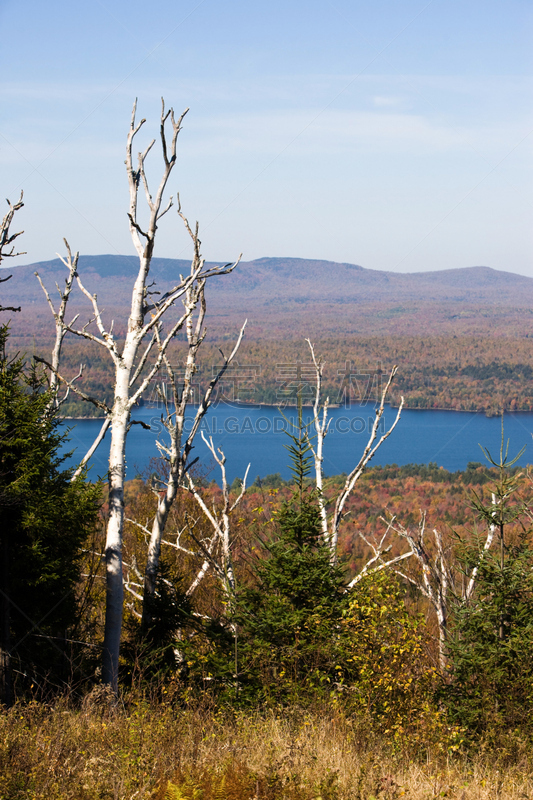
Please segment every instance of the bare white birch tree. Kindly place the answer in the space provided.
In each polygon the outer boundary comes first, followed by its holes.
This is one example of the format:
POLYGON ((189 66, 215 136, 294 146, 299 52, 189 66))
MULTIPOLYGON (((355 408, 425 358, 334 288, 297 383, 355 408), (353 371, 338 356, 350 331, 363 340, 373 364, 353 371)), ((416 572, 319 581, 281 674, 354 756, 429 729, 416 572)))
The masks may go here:
MULTIPOLYGON (((210 382, 202 396, 188 433, 184 433, 186 409, 192 400, 193 378, 198 369, 197 358, 199 349, 206 335, 204 324, 206 312, 205 289, 205 278, 192 284, 185 292, 183 304, 188 315, 186 324, 187 352, 183 377, 178 381, 176 373, 167 356, 162 356, 171 390, 169 397, 164 382, 159 390, 159 397, 165 408, 161 420, 170 440, 169 446, 158 441, 157 445, 168 466, 168 476, 163 492, 160 484, 156 486, 157 507, 150 532, 144 582, 142 628, 144 632, 148 631, 152 623, 151 611, 159 569, 162 538, 165 533, 169 513, 179 488, 185 486, 189 489, 190 467, 199 459, 189 460, 194 441, 204 418, 211 404, 214 390, 237 354, 244 334, 245 322, 229 355, 225 357, 223 353, 223 363, 210 382)), ((202 261, 197 223, 193 231, 188 221, 179 211, 193 244, 194 252, 190 273, 195 274, 202 261)), ((203 577, 208 568, 202 567, 200 571, 203 577)))
POLYGON ((434 527, 432 531, 432 542, 428 545, 426 538, 426 514, 422 513, 417 529, 406 528, 394 517, 388 520, 383 519, 389 531, 406 540, 418 569, 418 573, 406 572, 393 565, 394 571, 417 588, 428 601, 436 614, 439 636, 439 665, 443 675, 447 669, 447 649, 449 621, 453 604, 465 604, 472 600, 481 567, 498 534, 500 541, 500 565, 503 570, 505 549, 504 536, 506 526, 519 520, 522 514, 531 519, 529 502, 513 501, 513 496, 518 489, 521 473, 513 475, 508 472, 523 454, 525 447, 512 459, 508 458, 509 441, 505 447, 502 417, 502 428, 500 454, 499 460, 493 459, 489 451, 481 447, 490 465, 498 469, 499 476, 490 492, 491 502, 486 502, 481 494, 473 493, 472 506, 487 529, 481 538, 476 532, 476 555, 467 571, 458 564, 452 544, 446 545, 441 531, 434 527))
POLYGON ((380 394, 368 440, 361 456, 346 478, 343 486, 334 499, 328 499, 324 494, 323 460, 324 445, 330 422, 328 418, 329 398, 322 400, 322 380, 324 361, 316 355, 314 347, 310 340, 306 340, 309 346, 316 376, 313 412, 313 423, 315 444, 307 431, 307 440, 314 459, 316 484, 321 518, 322 536, 330 551, 332 563, 336 563, 338 545, 339 527, 344 515, 345 505, 359 479, 379 448, 390 435, 399 422, 404 402, 402 398, 394 420, 388 429, 380 436, 379 431, 390 387, 397 372, 397 365, 393 367, 386 383, 380 394), (331 513, 327 508, 333 504, 331 513))
MULTIPOLYGON (((51 393, 49 405, 49 411, 53 409, 57 411, 68 398, 71 386, 67 386, 64 396, 59 399, 59 390, 60 380, 58 376, 61 358, 62 345, 69 328, 74 325, 79 315, 74 316, 69 326, 64 322, 68 303, 74 280, 77 274, 79 251, 73 257, 68 241, 64 239, 68 257, 64 258, 58 253, 58 257, 67 268, 68 272, 63 291, 56 282, 56 287, 60 301, 56 311, 49 294, 38 272, 34 273, 40 284, 55 322, 56 335, 49 367, 49 386, 51 393)), ((90 457, 90 455, 83 458, 79 467, 73 475, 73 480, 79 475, 84 465, 90 457)), ((72 383, 82 376, 83 369, 81 365, 78 375, 71 381, 72 383)), ((106 416, 104 435, 109 425, 109 420, 106 416)), ((37 358, 37 360, 43 363, 43 359, 37 358)))
POLYGON ((240 489, 235 499, 231 501, 225 466, 226 460, 225 455, 221 448, 215 448, 212 438, 207 439, 202 431, 202 437, 219 467, 221 472, 222 494, 222 503, 219 509, 214 503, 209 507, 190 473, 186 475, 188 488, 206 517, 209 521, 214 533, 214 547, 212 553, 205 552, 205 558, 195 580, 195 589, 201 574, 203 576, 209 567, 213 569, 220 581, 226 603, 232 608, 236 589, 232 550, 231 523, 231 515, 241 501, 246 491, 246 485, 250 464, 248 464, 240 489), (215 558, 215 550, 218 550, 219 558, 215 558))
MULTIPOLYGON (((246 470, 241 486, 236 496, 232 500, 226 472, 226 458, 221 448, 215 448, 211 436, 208 440, 201 430, 201 436, 220 469, 221 479, 221 498, 208 499, 186 465, 179 474, 180 483, 174 483, 174 487, 186 490, 195 500, 201 512, 201 516, 208 522, 209 534, 197 530, 200 517, 194 518, 186 511, 181 528, 174 533, 168 532, 158 522, 157 512, 151 526, 130 518, 126 520, 142 531, 150 547, 157 547, 157 561, 152 555, 152 574, 153 586, 147 587, 146 569, 143 582, 139 583, 141 577, 136 564, 132 561, 131 568, 137 579, 126 584, 126 588, 135 599, 142 602, 143 613, 140 617, 146 625, 145 632, 149 630, 152 619, 150 613, 150 602, 156 595, 156 580, 158 576, 162 545, 172 548, 178 553, 188 557, 196 567, 191 581, 184 593, 185 598, 191 598, 209 572, 213 573, 219 582, 224 600, 230 611, 233 607, 236 587, 233 560, 233 544, 231 516, 240 503, 246 491, 246 483, 250 465, 246 470)), ((159 492, 155 492, 159 495, 158 506, 168 503, 167 492, 159 492)))
MULTIPOLYGON (((477 561, 467 576, 466 587, 464 581, 465 573, 461 571, 461 583, 458 579, 458 572, 451 545, 445 545, 442 533, 435 526, 432 530, 432 546, 428 547, 426 539, 426 515, 423 511, 417 529, 406 528, 393 517, 388 520, 381 518, 386 525, 386 534, 392 532, 408 542, 410 549, 408 555, 412 555, 417 563, 419 569, 417 574, 404 571, 393 565, 392 567, 397 574, 416 587, 428 601, 436 615, 439 639, 439 665, 443 675, 447 669, 447 654, 448 626, 452 601, 467 602, 472 598, 479 569, 485 555, 491 547, 497 530, 496 520, 488 524, 486 536, 477 561)), ((496 495, 492 494, 493 505, 497 505, 496 495)))
MULTIPOLYGON (((24 252, 16 252, 14 246, 15 241, 24 231, 20 231, 15 233, 11 233, 10 228, 15 215, 23 206, 23 193, 21 192, 19 200, 15 203, 12 203, 8 200, 6 201, 9 207, 7 212, 0 223, 0 264, 6 258, 14 257, 25 254, 24 252)), ((0 306, 0 311, 10 311, 17 312, 21 310, 20 307, 6 307, 0 306)), ((7 282, 12 276, 10 275, 5 277, 0 278, 0 283, 7 282)))
POLYGON ((109 460, 109 508, 106 537, 105 559, 106 563, 106 606, 102 680, 116 691, 118 684, 118 668, 123 605, 123 582, 122 545, 124 517, 125 446, 127 433, 132 423, 131 411, 163 364, 168 346, 187 321, 192 309, 186 305, 165 333, 162 326, 164 315, 174 307, 175 303, 211 276, 229 272, 236 264, 206 270, 204 260, 194 261, 189 275, 183 277, 168 291, 152 303, 148 279, 154 248, 158 223, 173 205, 172 196, 164 205, 164 193, 176 160, 177 141, 186 111, 176 120, 172 109, 166 110, 163 102, 160 123, 160 141, 163 160, 163 171, 155 196, 151 194, 145 168, 146 159, 155 142, 155 138, 139 155, 135 166, 133 152, 134 141, 146 120, 136 121, 136 102, 133 109, 126 147, 126 166, 129 188, 129 227, 139 264, 131 296, 131 304, 124 341, 120 343, 113 331, 113 324, 106 326, 96 294, 90 294, 75 271, 77 285, 92 307, 92 318, 81 328, 62 322, 66 330, 96 344, 108 352, 114 369, 113 400, 109 406, 102 400, 83 393, 72 381, 62 376, 59 369, 49 365, 59 379, 82 398, 93 403, 103 411, 111 428, 109 460), (143 188, 148 214, 147 223, 142 227, 138 213, 139 190, 143 188), (171 135, 167 141, 167 127, 171 135))

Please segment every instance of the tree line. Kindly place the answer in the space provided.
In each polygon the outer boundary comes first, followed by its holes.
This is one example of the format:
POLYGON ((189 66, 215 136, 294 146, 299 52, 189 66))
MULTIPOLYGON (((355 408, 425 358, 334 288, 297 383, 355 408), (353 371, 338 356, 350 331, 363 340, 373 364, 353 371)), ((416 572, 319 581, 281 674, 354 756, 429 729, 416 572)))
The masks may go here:
MULTIPOLYGON (((399 370, 390 393, 390 402, 397 407, 403 395, 405 408, 460 410, 497 415, 503 410, 512 412, 533 410, 533 361, 529 340, 525 338, 495 337, 491 338, 385 336, 370 338, 347 336, 341 340, 329 337, 314 342, 326 363, 324 374, 324 392, 333 403, 346 404, 375 402, 380 370, 385 374, 397 363, 399 370)), ((295 403, 298 386, 304 387, 304 402, 312 401, 314 378, 311 361, 304 342, 289 331, 283 341, 253 340, 247 335, 242 343, 237 362, 215 394, 215 401, 273 404, 295 403)), ((68 333, 63 344, 62 360, 69 372, 74 373, 82 362, 86 368, 78 384, 88 393, 111 400, 113 372, 105 356, 68 333)), ((227 340, 213 337, 199 355, 193 393, 198 397, 209 383, 227 340)), ((65 416, 102 416, 102 410, 72 393, 62 408, 65 416)), ((28 329, 27 336, 18 324, 17 329, 8 345, 11 352, 33 348, 33 330, 28 329)), ((53 338, 40 334, 36 347, 38 355, 45 357, 53 345, 53 338)), ((183 354, 178 343, 170 343, 169 358, 179 368, 183 367, 183 354)), ((142 403, 157 403, 155 381, 142 396, 142 403)))

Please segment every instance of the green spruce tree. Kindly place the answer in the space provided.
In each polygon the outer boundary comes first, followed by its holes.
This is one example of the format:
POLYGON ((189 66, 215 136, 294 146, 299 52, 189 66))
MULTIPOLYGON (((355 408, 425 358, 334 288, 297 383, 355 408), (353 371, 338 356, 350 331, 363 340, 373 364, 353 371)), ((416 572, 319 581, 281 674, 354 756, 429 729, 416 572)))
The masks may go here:
POLYGON ((288 447, 296 489, 291 499, 283 505, 278 515, 275 536, 264 543, 264 557, 256 564, 255 585, 241 592, 239 598, 240 660, 239 673, 244 686, 255 698, 288 699, 303 698, 307 692, 314 693, 321 686, 329 686, 335 677, 335 656, 337 627, 344 599, 344 579, 342 567, 331 565, 329 551, 322 538, 316 490, 309 485, 310 458, 300 404, 298 425, 288 447))
POLYGON ((476 542, 465 545, 462 554, 466 574, 470 574, 474 565, 479 564, 474 593, 471 599, 457 603, 449 644, 451 679, 444 692, 452 718, 477 735, 505 731, 530 729, 533 709, 533 664, 530 657, 533 647, 533 551, 531 547, 532 531, 530 505, 521 498, 521 474, 512 470, 523 450, 512 461, 508 457, 508 445, 504 448, 502 421, 502 442, 499 460, 494 460, 489 452, 485 451, 490 464, 497 469, 497 480, 488 487, 488 498, 479 493, 474 495, 473 504, 479 519, 486 525, 495 526, 495 547, 480 557, 480 549, 476 542))
POLYGON ((80 547, 97 520, 101 486, 89 484, 81 477, 71 483, 71 471, 62 468, 64 458, 59 451, 65 437, 59 430, 59 419, 49 412, 49 394, 33 368, 25 372, 22 358, 8 358, 5 349, 8 333, 7 325, 0 328, 0 568, 0 701, 9 706, 14 697, 13 674, 17 675, 18 692, 41 690, 60 685, 72 677, 71 651, 67 642, 76 623, 76 584, 79 578, 80 547))

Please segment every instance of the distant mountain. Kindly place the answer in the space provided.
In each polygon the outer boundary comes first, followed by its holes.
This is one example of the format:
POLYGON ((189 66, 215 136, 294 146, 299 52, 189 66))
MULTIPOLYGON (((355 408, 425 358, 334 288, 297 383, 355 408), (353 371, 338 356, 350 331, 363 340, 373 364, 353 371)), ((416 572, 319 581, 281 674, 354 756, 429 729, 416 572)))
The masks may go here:
MULTIPOLYGON (((533 279, 483 266, 413 273, 398 273, 366 269, 359 265, 307 259, 265 257, 249 262, 241 262, 232 274, 210 280, 208 295, 209 311, 213 318, 249 316, 261 336, 269 326, 320 331, 379 334, 384 333, 428 333, 428 324, 435 327, 430 332, 448 332, 459 326, 461 332, 476 332, 480 326, 488 330, 492 324, 502 324, 503 318, 513 319, 513 326, 518 325, 517 310, 522 309, 528 321, 533 307, 533 279)), ((79 257, 79 271, 87 288, 98 295, 106 309, 124 308, 128 303, 138 262, 134 256, 99 255, 79 257)), ((65 268, 59 259, 6 269, 14 277, 0 286, 2 304, 30 306, 35 317, 43 320, 45 298, 33 274, 37 270, 50 291, 64 280, 65 268)), ((165 289, 189 270, 190 261, 154 257, 150 274, 160 289, 165 289)), ((76 306, 83 298, 73 293, 72 305, 76 306)))
MULTIPOLYGON (((217 294, 223 292, 225 296, 238 292, 239 305, 249 297, 254 303, 267 304, 292 300, 327 300, 331 302, 355 302, 368 301, 381 302, 386 299, 400 299, 404 301, 450 300, 472 303, 484 302, 520 304, 533 301, 533 279, 509 272, 499 271, 483 266, 413 273, 398 273, 368 269, 358 265, 318 260, 291 258, 262 258, 249 262, 240 262, 233 274, 212 281, 217 294)), ((134 256, 111 255, 83 256, 79 260, 79 272, 89 287, 96 279, 101 290, 111 286, 123 285, 122 279, 131 279, 136 273, 138 262, 134 256)), ((42 297, 40 288, 31 276, 37 270, 45 280, 60 281, 65 273, 65 266, 58 259, 5 269, 13 274, 13 278, 3 289, 2 296, 14 301, 24 286, 24 296, 33 298, 42 297)), ((156 282, 167 285, 189 270, 190 262, 186 260, 153 258, 151 274, 156 282)), ((115 293, 105 302, 124 300, 115 293)), ((213 266, 226 262, 208 262, 207 266, 213 266)))
POLYGON ((399 300, 412 303, 443 300, 469 303, 520 304, 533 301, 533 279, 526 277, 481 266, 419 273, 397 273, 367 269, 357 265, 325 261, 290 258, 263 258, 240 264, 230 280, 225 278, 216 289, 228 294, 238 287, 240 301, 246 298, 264 304, 282 301, 313 301, 369 303, 399 300))
MULTIPOLYGON (((96 274, 103 278, 120 277, 131 277, 138 268, 138 260, 136 256, 116 255, 100 255, 92 256, 80 255, 78 264, 80 274, 96 274)), ((174 275, 188 271, 190 267, 190 261, 177 259, 153 258, 152 263, 152 268, 162 280, 172 280, 174 275)), ((33 272, 37 271, 43 275, 64 273, 65 268, 60 258, 47 261, 33 263, 29 265, 16 267, 15 271, 24 270, 33 272)))

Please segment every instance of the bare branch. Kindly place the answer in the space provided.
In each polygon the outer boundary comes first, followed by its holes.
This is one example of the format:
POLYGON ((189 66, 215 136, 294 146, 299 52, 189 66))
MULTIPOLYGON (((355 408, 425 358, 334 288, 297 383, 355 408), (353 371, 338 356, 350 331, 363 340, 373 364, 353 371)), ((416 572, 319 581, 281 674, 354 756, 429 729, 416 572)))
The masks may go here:
POLYGON ((163 210, 158 213, 157 220, 158 222, 173 206, 173 199, 171 196, 168 201, 167 205, 163 210))
POLYGON ((339 525, 343 515, 344 506, 356 483, 379 448, 390 435, 398 423, 403 409, 404 398, 402 397, 394 422, 376 443, 380 422, 384 412, 387 395, 397 371, 397 366, 393 366, 386 385, 382 392, 379 406, 376 410, 374 421, 369 439, 359 462, 347 477, 344 486, 337 499, 330 530, 331 541, 336 545, 339 525))
POLYGON ((9 209, 0 224, 0 263, 4 258, 8 258, 26 254, 24 251, 19 252, 15 252, 13 245, 8 249, 19 236, 23 234, 23 230, 13 234, 10 233, 10 227, 15 214, 24 206, 23 199, 23 192, 21 191, 19 200, 13 204, 7 199, 9 209))
MULTIPOLYGON (((156 360, 134 393, 130 397, 128 402, 130 408, 134 406, 148 386, 150 382, 158 372, 160 367, 163 362, 164 356, 169 344, 183 326, 189 312, 187 310, 180 318, 177 323, 173 326, 163 342, 159 341, 159 353, 156 360)), ((153 334, 157 338, 159 332, 153 334)))
POLYGON ((246 485, 247 479, 251 465, 250 462, 246 469, 243 479, 242 478, 241 490, 239 494, 234 502, 229 509, 230 514, 239 504, 246 491, 246 485))
MULTIPOLYGON (((14 204, 7 200, 9 208, 0 225, 0 265, 4 258, 14 257, 24 254, 23 252, 15 252, 14 248, 12 244, 24 231, 20 231, 14 234, 10 234, 10 226, 13 220, 15 213, 23 207, 23 192, 21 191, 20 197, 18 202, 14 204)), ((0 305, 0 311, 7 311, 20 312, 21 307, 6 306, 6 307, 0 305)), ((0 283, 10 279, 11 275, 4 278, 0 278, 0 283)))
POLYGON ((305 435, 306 442, 314 456, 316 485, 320 512, 322 537, 329 548, 332 563, 336 563, 339 529, 344 513, 345 504, 352 492, 356 483, 379 448, 392 432, 400 419, 404 401, 403 396, 395 418, 387 431, 378 439, 379 426, 384 413, 388 393, 398 367, 393 367, 386 384, 381 393, 379 405, 375 410, 375 417, 367 444, 359 461, 347 477, 335 500, 333 513, 328 517, 327 505, 328 501, 324 494, 323 477, 323 454, 324 442, 329 429, 328 411, 329 407, 329 397, 322 403, 322 381, 324 361, 316 355, 314 346, 310 340, 306 339, 310 350, 315 372, 315 393, 313 407, 313 425, 317 444, 314 447, 307 429, 305 435))
MULTIPOLYGON (((132 588, 133 587, 143 588, 136 584, 129 581, 129 576, 124 582, 124 588, 133 596, 142 603, 144 597, 132 588)), ((134 611, 135 615, 140 619, 142 615, 141 616, 140 612, 134 611)), ((130 606, 129 606, 132 611, 134 609, 130 606)))
MULTIPOLYGON (((56 369, 55 373, 59 381, 65 384, 81 398, 87 402, 89 402, 102 410, 107 414, 111 414, 111 409, 102 401, 100 401, 95 398, 90 396, 83 392, 74 385, 73 381, 69 380, 60 374, 56 369)), ((50 371, 54 371, 52 364, 45 359, 34 355, 35 362, 43 363, 50 371)), ((83 367, 80 367, 80 371, 76 377, 77 378, 81 377, 83 367)))
POLYGON ((109 415, 104 421, 99 432, 88 451, 80 462, 71 479, 73 481, 80 475, 83 469, 90 459, 100 444, 103 440, 111 422, 109 415))
POLYGON ((185 444, 184 451, 185 459, 187 459, 191 449, 193 441, 200 427, 202 421, 211 403, 211 398, 214 390, 219 382, 222 378, 234 359, 239 349, 245 330, 247 323, 246 319, 239 333, 239 334, 236 342, 229 356, 225 359, 223 364, 218 372, 212 379, 203 397, 199 406, 185 444))
POLYGON ((62 344, 68 328, 65 322, 65 316, 74 278, 77 273, 79 255, 77 251, 73 259, 69 244, 65 238, 64 241, 67 251, 67 259, 58 254, 60 259, 68 269, 68 274, 65 280, 65 286, 63 292, 56 283, 60 299, 60 305, 56 311, 42 280, 36 271, 35 274, 45 295, 55 321, 56 336, 52 354, 52 369, 50 374, 49 383, 52 394, 48 408, 49 412, 53 408, 57 409, 68 397, 69 389, 60 403, 58 399, 58 381, 57 372, 60 362, 62 344))
POLYGON ((392 525, 388 525, 385 532, 376 546, 373 541, 366 538, 362 532, 358 532, 360 537, 367 545, 372 550, 374 554, 366 563, 361 570, 350 582, 347 587, 349 591, 366 576, 371 574, 375 574, 383 569, 391 567, 395 564, 410 557, 414 554, 412 549, 384 562, 383 556, 390 552, 392 545, 384 547, 384 543, 392 529, 392 525))
POLYGON ((150 530, 145 526, 140 523, 136 520, 126 517, 125 516, 125 521, 134 525, 144 532, 144 534, 149 537, 150 535, 150 530))
POLYGON ((148 233, 144 231, 132 216, 129 212, 128 214, 128 218, 130 222, 130 224, 139 234, 145 238, 148 238, 148 233))
MULTIPOLYGON (((189 586, 185 593, 185 597, 188 599, 192 596, 206 575, 212 564, 210 559, 205 559, 197 573, 194 579, 189 586)), ((216 537, 213 537, 214 542, 216 537)))
POLYGON ((450 576, 446 557, 443 546, 441 533, 434 527, 433 534, 436 551, 436 556, 432 558, 424 543, 424 539, 426 524, 426 514, 422 511, 417 531, 411 531, 396 521, 394 517, 387 521, 381 518, 389 528, 393 530, 401 537, 407 540, 411 548, 412 553, 418 561, 421 572, 421 578, 414 578, 398 570, 397 573, 416 586, 423 595, 428 599, 436 614, 439 633, 439 662, 441 670, 444 674, 447 668, 447 643, 448 631, 450 576))
POLYGON ((136 369, 133 376, 130 380, 130 388, 135 383, 142 371, 146 363, 148 357, 156 340, 156 333, 154 333, 146 348, 136 369))
MULTIPOLYGON (((497 528, 496 521, 488 525, 487 535, 482 552, 481 553, 478 562, 472 570, 465 594, 465 599, 469 601, 473 593, 478 572, 485 555, 492 545, 497 528)), ((492 503, 495 508, 498 505, 496 495, 492 492, 492 503)), ((493 512, 493 517, 496 517, 496 511, 493 512)))
POLYGON ((175 287, 170 293, 168 293, 156 303, 150 306, 146 307, 146 310, 154 309, 156 311, 151 316, 150 320, 144 326, 141 332, 140 337, 142 338, 158 324, 165 313, 179 298, 183 296, 196 280, 200 278, 200 266, 196 271, 185 279, 180 285, 175 287))
POLYGON ((227 601, 231 606, 234 600, 235 588, 235 578, 232 559, 231 546, 231 529, 230 514, 237 506, 244 494, 246 481, 250 465, 247 468, 240 494, 233 504, 230 503, 229 490, 225 468, 226 458, 221 448, 215 448, 212 437, 207 438, 201 430, 202 438, 220 468, 222 484, 222 507, 218 513, 214 506, 211 512, 195 485, 190 473, 187 473, 187 487, 193 495, 211 524, 220 544, 221 550, 221 564, 217 571, 222 577, 222 587, 225 593, 227 601))
POLYGON ((81 291, 88 299, 93 307, 94 319, 102 338, 100 339, 89 333, 85 329, 90 323, 90 322, 80 331, 72 331, 72 332, 89 339, 107 348, 116 365, 119 357, 112 333, 108 332, 103 324, 96 294, 91 295, 82 283, 78 274, 76 274, 77 283, 81 291))
POLYGON ((330 537, 328 529, 328 522, 326 506, 326 500, 323 493, 323 453, 324 441, 329 429, 328 413, 329 399, 328 396, 321 407, 322 378, 324 363, 322 359, 316 357, 314 347, 310 340, 306 339, 310 349, 315 371, 316 380, 315 389, 315 396, 313 408, 313 421, 316 437, 316 448, 314 447, 306 428, 306 441, 314 457, 315 467, 315 479, 318 492, 318 501, 320 512, 322 536, 325 542, 329 543, 330 537))
POLYGON ((139 425, 145 430, 151 430, 151 426, 143 421, 141 420, 131 419, 128 426, 128 432, 132 425, 139 425))

